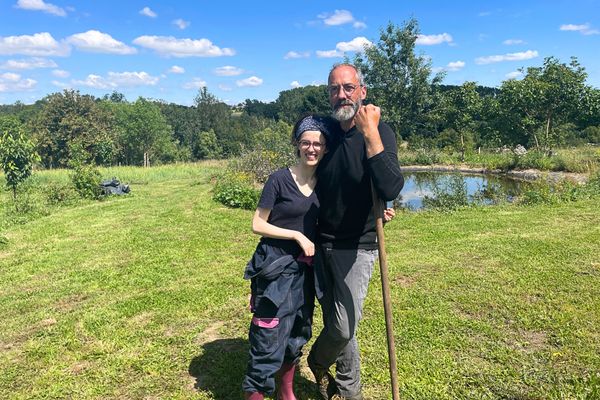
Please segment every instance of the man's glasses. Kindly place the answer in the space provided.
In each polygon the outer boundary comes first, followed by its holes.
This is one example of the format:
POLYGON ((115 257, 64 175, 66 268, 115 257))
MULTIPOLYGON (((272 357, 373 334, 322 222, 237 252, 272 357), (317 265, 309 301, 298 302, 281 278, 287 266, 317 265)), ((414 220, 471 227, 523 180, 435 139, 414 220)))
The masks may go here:
POLYGON ((311 145, 316 151, 320 151, 325 145, 324 143, 318 142, 313 142, 306 140, 300 140, 298 143, 300 148, 303 150, 309 149, 311 145))
POLYGON ((327 86, 327 90, 330 96, 332 96, 338 94, 340 89, 341 88, 344 92, 348 96, 353 94, 360 85, 359 86, 352 84, 345 84, 343 85, 331 85, 327 86))

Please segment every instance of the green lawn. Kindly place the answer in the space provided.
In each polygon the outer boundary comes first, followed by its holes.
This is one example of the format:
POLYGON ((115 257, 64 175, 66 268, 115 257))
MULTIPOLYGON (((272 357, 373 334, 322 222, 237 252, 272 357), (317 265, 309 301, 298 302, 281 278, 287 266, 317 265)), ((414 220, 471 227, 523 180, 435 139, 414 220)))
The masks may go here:
MULTIPOLYGON (((245 367, 249 313, 247 307, 248 283, 242 279, 243 269, 258 239, 250 232, 251 211, 228 209, 212 201, 210 176, 220 168, 217 163, 139 169, 130 167, 102 172, 133 184, 131 196, 80 204, 1 232, 8 242, 0 246, 0 399, 241 399, 240 381, 245 367)), ((600 210, 596 200, 550 206, 475 208, 452 213, 401 213, 386 229, 400 386, 402 399, 600 399, 600 210)), ((390 399, 380 283, 378 273, 373 280, 358 338, 362 349, 364 391, 369 399, 390 399)), ((297 387, 302 400, 316 398, 304 366, 297 387)))

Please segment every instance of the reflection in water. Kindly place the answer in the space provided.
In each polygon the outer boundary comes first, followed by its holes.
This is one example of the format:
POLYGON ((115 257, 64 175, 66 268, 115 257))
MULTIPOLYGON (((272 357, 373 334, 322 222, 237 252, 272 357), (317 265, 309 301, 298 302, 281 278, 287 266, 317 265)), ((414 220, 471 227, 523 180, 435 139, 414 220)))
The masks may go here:
POLYGON ((432 199, 438 198, 447 194, 466 197, 464 202, 482 204, 495 204, 512 200, 523 191, 527 183, 502 176, 452 173, 446 172, 413 172, 405 174, 405 185, 396 201, 398 206, 414 210, 427 208, 427 198, 432 199))

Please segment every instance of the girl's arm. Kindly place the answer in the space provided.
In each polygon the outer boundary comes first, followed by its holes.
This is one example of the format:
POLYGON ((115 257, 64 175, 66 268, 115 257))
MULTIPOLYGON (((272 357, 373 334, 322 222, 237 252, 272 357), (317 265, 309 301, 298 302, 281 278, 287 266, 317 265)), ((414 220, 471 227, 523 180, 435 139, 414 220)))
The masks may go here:
POLYGON ((306 256, 314 256, 314 243, 309 240, 305 235, 298 231, 278 227, 267 222, 271 211, 271 209, 260 208, 257 208, 252 221, 252 231, 256 234, 266 237, 280 239, 295 240, 302 249, 306 256))

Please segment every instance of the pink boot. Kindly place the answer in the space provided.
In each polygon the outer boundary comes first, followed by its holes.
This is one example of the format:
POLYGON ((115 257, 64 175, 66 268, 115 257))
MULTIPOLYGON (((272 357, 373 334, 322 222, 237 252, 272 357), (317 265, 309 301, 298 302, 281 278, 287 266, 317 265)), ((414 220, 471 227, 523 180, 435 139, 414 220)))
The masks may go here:
POLYGON ((296 400, 293 390, 293 383, 296 364, 292 363, 284 363, 278 373, 280 380, 278 395, 277 400, 296 400))
POLYGON ((264 395, 258 392, 244 392, 244 399, 247 400, 264 400, 264 395))

